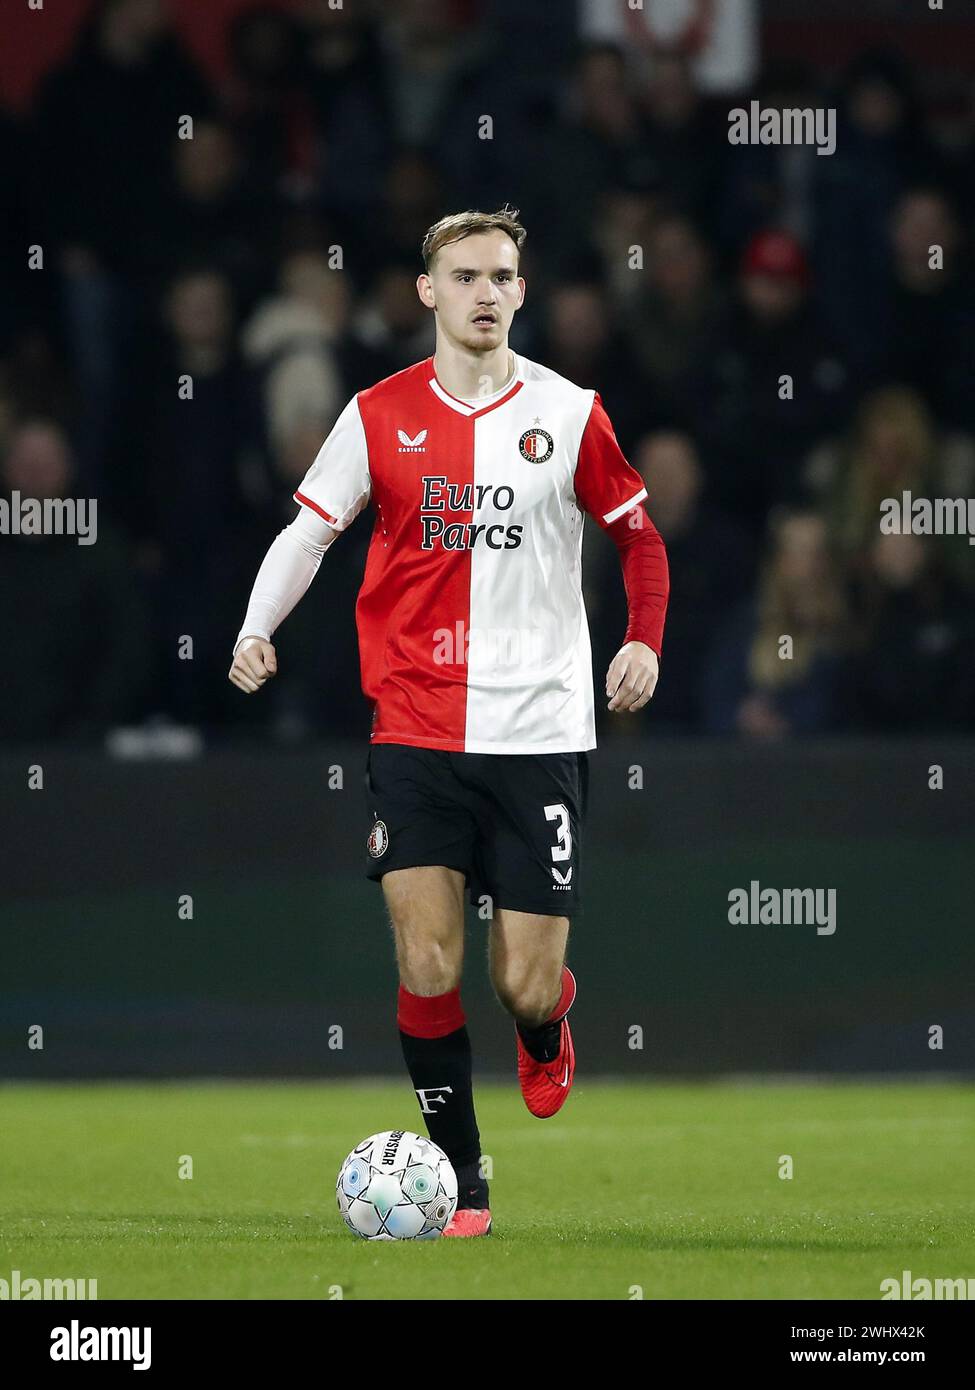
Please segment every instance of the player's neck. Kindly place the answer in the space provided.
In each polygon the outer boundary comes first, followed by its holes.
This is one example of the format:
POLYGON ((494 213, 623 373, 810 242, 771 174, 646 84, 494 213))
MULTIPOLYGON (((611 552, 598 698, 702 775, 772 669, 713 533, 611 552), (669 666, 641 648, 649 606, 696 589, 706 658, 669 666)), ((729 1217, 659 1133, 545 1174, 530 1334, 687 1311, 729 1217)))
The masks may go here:
POLYGON ((436 378, 445 391, 464 400, 493 395, 499 391, 513 379, 516 368, 515 356, 505 342, 488 354, 472 353, 442 340, 437 346, 433 361, 436 378))

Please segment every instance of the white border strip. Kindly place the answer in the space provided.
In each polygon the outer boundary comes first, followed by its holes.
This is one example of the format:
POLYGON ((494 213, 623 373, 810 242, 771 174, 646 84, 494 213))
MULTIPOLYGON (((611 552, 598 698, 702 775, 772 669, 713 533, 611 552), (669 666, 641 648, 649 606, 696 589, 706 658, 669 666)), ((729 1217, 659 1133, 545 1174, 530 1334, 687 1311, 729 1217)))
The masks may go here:
POLYGON ((640 491, 627 501, 603 516, 604 523, 610 524, 620 517, 638 503, 647 497, 647 490, 644 486, 640 491))

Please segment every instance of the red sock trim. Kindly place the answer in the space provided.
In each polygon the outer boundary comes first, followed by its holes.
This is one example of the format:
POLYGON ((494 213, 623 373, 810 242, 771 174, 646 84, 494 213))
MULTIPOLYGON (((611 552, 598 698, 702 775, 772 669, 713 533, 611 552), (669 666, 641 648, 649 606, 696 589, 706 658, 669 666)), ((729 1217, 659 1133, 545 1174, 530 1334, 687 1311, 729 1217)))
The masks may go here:
POLYGON ((427 997, 415 995, 400 985, 398 994, 397 1021, 399 1029, 411 1036, 423 1038, 436 1038, 448 1035, 463 1026, 466 1020, 461 1004, 459 987, 440 995, 427 997))
POLYGON ((563 966, 562 977, 562 991, 559 1001, 545 1022, 553 1022, 559 1020, 567 1014, 575 997, 576 987, 574 978, 568 967, 563 966))

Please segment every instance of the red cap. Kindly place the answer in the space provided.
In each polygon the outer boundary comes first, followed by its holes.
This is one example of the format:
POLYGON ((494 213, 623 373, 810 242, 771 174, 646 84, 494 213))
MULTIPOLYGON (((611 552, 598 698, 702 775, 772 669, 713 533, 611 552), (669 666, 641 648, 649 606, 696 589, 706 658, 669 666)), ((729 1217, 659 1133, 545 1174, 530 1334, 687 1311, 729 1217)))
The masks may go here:
POLYGON ((808 263, 802 247, 798 240, 786 231, 764 231, 755 235, 746 246, 742 261, 742 271, 746 274, 760 274, 795 280, 803 284, 808 280, 808 263))

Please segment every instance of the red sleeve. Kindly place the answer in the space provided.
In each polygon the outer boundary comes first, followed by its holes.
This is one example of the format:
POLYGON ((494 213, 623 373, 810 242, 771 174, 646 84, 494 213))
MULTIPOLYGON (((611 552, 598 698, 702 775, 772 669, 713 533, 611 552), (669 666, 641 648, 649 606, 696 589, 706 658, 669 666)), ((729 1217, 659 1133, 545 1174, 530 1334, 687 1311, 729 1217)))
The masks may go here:
POLYGON ((574 478, 574 489, 579 505, 605 529, 627 510, 647 496, 647 491, 641 476, 626 460, 620 448, 611 424, 597 391, 581 441, 574 478))
POLYGON ((663 540, 641 502, 607 528, 619 551, 628 606, 628 623, 623 642, 640 641, 649 646, 659 657, 662 653, 662 644, 669 590, 669 569, 663 540))
POLYGON ((660 656, 669 590, 669 574, 664 542, 642 504, 648 494, 641 475, 626 461, 597 392, 582 439, 575 475, 575 494, 580 505, 611 536, 619 551, 628 605, 628 623, 623 642, 642 641, 660 656))

